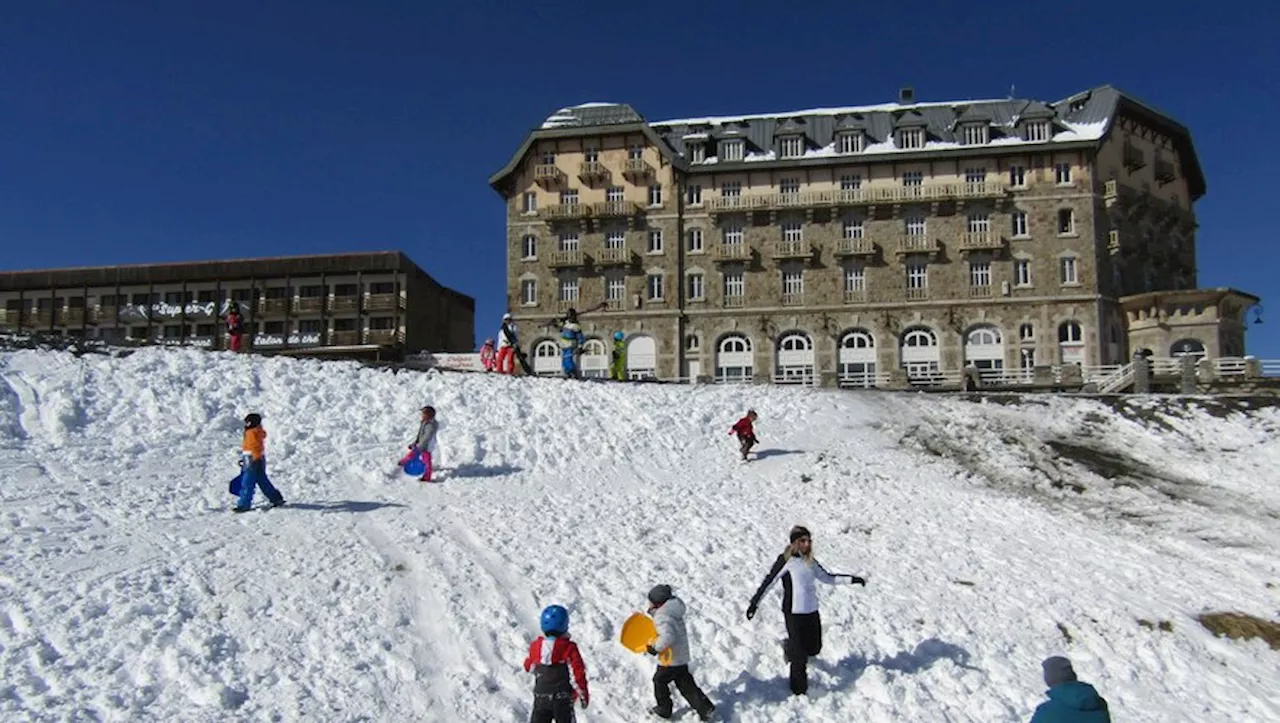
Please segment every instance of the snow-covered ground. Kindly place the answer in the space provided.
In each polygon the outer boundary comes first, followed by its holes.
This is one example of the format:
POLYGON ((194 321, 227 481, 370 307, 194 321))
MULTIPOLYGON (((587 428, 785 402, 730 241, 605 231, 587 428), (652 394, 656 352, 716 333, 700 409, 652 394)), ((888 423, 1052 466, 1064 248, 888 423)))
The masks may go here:
POLYGON ((588 666, 594 702, 582 721, 638 721, 651 704, 652 659, 627 652, 617 641, 620 625, 656 582, 670 582, 689 605, 695 675, 728 721, 1025 721, 1042 697, 1039 660, 1062 653, 1109 699, 1116 722, 1280 720, 1280 655, 1263 644, 1214 638, 1193 619, 1204 610, 1237 610, 1271 619, 1278 606, 1280 415, 1275 407, 1229 412, 1210 403, 1172 416, 1141 400, 1118 411, 1098 400, 1036 397, 1017 403, 979 403, 954 397, 757 387, 638 386, 373 370, 353 365, 149 348, 125 358, 30 351, 0 354, 0 711, 2 720, 527 721, 532 680, 519 668, 543 605, 565 603, 588 666), (813 530, 818 558, 831 570, 865 576, 867 587, 822 587, 825 647, 804 700, 788 696, 776 590, 753 622, 743 617, 747 601, 796 522, 813 530), (233 516, 226 482, 234 475, 243 414, 264 413, 270 474, 290 503, 282 509, 233 516), (425 485, 390 473, 426 402, 440 409, 443 484, 425 485), (728 427, 749 405, 759 410, 760 459, 737 462, 728 427))

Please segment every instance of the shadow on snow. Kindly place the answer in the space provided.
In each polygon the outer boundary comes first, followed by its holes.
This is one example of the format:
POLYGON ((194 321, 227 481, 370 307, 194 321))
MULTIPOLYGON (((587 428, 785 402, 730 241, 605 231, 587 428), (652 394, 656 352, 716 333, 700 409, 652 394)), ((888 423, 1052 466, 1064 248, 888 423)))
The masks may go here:
MULTIPOLYGON (((870 666, 874 666, 897 673, 914 674, 926 670, 941 660, 949 660, 959 668, 974 669, 968 663, 971 654, 963 647, 931 637, 908 650, 880 660, 870 661, 860 654, 850 655, 834 663, 828 663, 819 659, 810 659, 810 682, 809 695, 819 694, 851 688, 870 666), (826 674, 815 680, 814 671, 826 674)), ((744 672, 708 693, 721 716, 729 720, 737 706, 783 702, 791 697, 788 677, 784 675, 766 679, 755 678, 744 672)), ((778 651, 777 664, 784 671, 789 668, 778 651)))
POLYGON ((801 454, 805 453, 801 450, 764 449, 755 453, 757 459, 764 459, 772 457, 801 454))
POLYGON ((283 509, 289 509, 310 510, 324 512, 347 512, 351 513, 368 512, 383 508, 407 507, 407 505, 393 502, 358 501, 347 500, 342 501, 311 503, 301 503, 289 502, 283 509))

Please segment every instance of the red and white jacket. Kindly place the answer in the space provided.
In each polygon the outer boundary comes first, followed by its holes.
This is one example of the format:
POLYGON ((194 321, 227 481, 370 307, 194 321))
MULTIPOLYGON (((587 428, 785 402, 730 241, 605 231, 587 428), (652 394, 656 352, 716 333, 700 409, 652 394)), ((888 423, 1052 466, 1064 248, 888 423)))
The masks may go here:
POLYGON ((527 672, 535 672, 534 696, 569 697, 586 707, 589 701, 589 692, 585 666, 577 646, 567 634, 559 637, 544 637, 533 640, 523 667, 527 672))

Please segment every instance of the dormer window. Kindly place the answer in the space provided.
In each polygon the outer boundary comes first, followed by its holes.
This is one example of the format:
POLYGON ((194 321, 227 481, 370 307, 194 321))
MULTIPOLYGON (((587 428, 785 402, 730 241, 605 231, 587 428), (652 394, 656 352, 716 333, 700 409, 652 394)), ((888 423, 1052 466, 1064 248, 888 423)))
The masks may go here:
POLYGON ((989 129, 987 125, 967 125, 963 127, 962 137, 964 145, 984 145, 988 143, 989 139, 989 129))
POLYGON ((1024 134, 1025 140, 1032 142, 1047 142, 1051 138, 1050 121, 1029 121, 1025 123, 1024 134))
POLYGON ((781 138, 780 149, 780 155, 784 158, 794 158, 802 156, 804 152, 804 144, 803 137, 799 136, 788 136, 781 138))
POLYGON ((701 163, 705 161, 705 145, 701 143, 694 143, 689 145, 688 149, 689 153, 689 158, 691 163, 701 163))
POLYGON ((864 146, 864 137, 862 133, 858 132, 845 132, 839 134, 837 138, 837 152, 843 154, 850 154, 863 152, 864 146))
POLYGON ((720 145, 720 158, 724 161, 742 161, 744 157, 744 141, 740 139, 722 141, 720 145))
POLYGON ((925 147, 925 130, 922 128, 904 128, 897 131, 897 147, 901 149, 921 149, 925 147))

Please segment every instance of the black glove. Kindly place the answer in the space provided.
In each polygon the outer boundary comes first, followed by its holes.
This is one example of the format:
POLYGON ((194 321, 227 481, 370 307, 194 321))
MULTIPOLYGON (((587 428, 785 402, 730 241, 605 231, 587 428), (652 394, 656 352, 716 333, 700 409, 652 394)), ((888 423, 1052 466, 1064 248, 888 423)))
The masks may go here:
POLYGON ((245 463, 243 457, 238 458, 238 466, 243 469, 245 465, 245 463))
POLYGON ((646 651, 649 655, 656 656, 659 654, 659 651, 655 649, 652 645, 646 646, 646 651))
POLYGON ((757 606, 754 604, 750 604, 746 612, 746 617, 749 621, 753 619, 757 612, 757 606))
POLYGON ((866 582, 863 578, 851 575, 847 576, 850 578, 851 584, 857 584, 866 587, 866 582))

